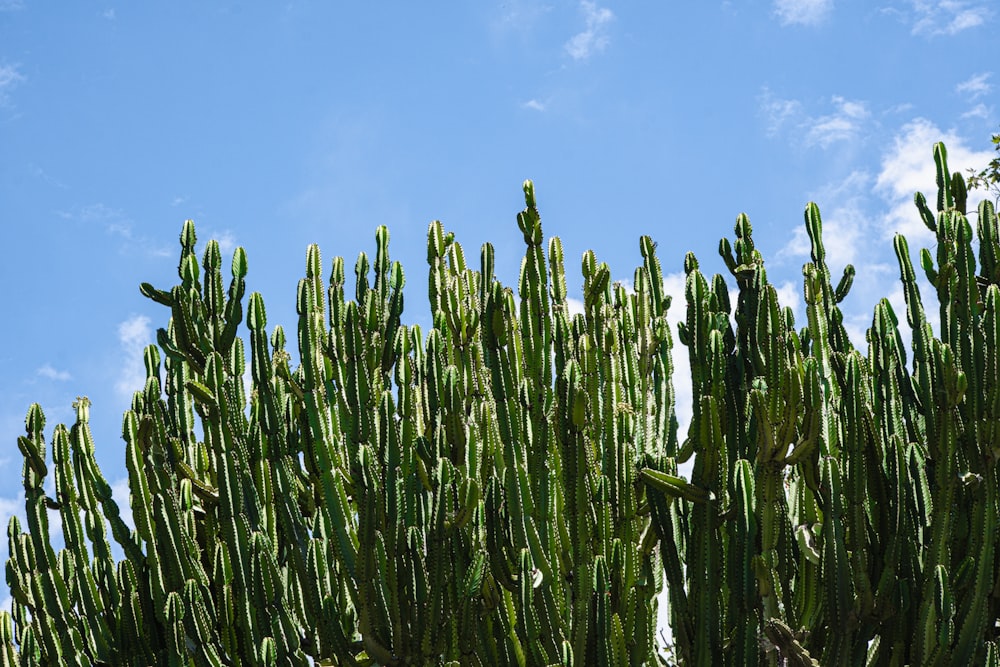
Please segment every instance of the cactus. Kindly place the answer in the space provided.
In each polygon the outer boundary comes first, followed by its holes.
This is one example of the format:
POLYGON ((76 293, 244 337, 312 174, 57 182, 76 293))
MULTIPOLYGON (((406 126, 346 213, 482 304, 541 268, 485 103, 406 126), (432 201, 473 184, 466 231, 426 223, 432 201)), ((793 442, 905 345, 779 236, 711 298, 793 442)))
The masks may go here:
POLYGON ((571 314, 562 243, 544 238, 532 183, 524 183, 525 208, 516 218, 526 248, 516 289, 497 281, 493 246, 483 245, 478 269, 469 267, 461 244, 436 221, 428 227, 428 297, 433 324, 426 331, 403 323, 404 272, 390 257, 388 229, 377 229, 374 260, 358 255, 352 299, 346 291, 344 259, 334 257, 327 282, 318 246, 310 246, 297 292, 299 365, 293 368, 285 330, 269 326, 261 294, 246 295, 247 255, 236 249, 226 289, 218 243, 209 241, 199 264, 193 222, 182 227, 178 285, 164 291, 143 283, 141 293, 170 310, 170 320, 144 354, 147 378, 122 423, 135 529, 130 532, 95 461, 87 398, 76 401, 76 424, 51 431, 53 499, 43 489, 50 470, 42 410, 31 406, 22 438, 27 531, 12 518, 7 576, 13 613, 0 612, 0 665, 80 664, 167 665, 666 665, 654 642, 658 594, 666 585, 674 656, 682 665, 1000 664, 997 461, 1000 456, 1000 284, 997 215, 989 201, 978 208, 978 263, 961 180, 949 174, 944 146, 937 145, 938 210, 917 195, 918 214, 937 237, 937 255, 919 258, 940 305, 940 339, 930 328, 905 239, 895 240, 913 340, 909 367, 895 311, 885 299, 876 308, 864 351, 848 340, 839 306, 850 291, 853 267, 834 285, 826 261, 819 208, 810 203, 804 217, 813 252, 803 271, 807 321, 800 330, 769 281, 745 214, 718 249, 739 290, 734 304, 724 276, 705 277, 693 253, 684 258, 686 311, 676 336, 689 355, 695 410, 687 433, 677 432, 668 308, 655 242, 643 236, 632 292, 611 281, 611 269, 588 250, 581 261, 584 313, 571 314), (49 511, 60 513, 65 548, 55 551, 49 536, 49 511), (125 556, 114 563, 107 531, 125 556))

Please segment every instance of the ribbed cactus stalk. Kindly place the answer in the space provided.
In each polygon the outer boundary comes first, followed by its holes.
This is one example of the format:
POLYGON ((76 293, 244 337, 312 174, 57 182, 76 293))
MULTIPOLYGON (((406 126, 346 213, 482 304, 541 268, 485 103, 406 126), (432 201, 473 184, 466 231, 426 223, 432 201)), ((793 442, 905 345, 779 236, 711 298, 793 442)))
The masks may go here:
POLYGON ((247 255, 237 248, 225 288, 219 244, 209 241, 199 264, 193 223, 183 225, 178 285, 165 292, 143 283, 141 293, 171 310, 168 322, 145 352, 146 380, 122 422, 135 531, 129 530, 95 461, 87 398, 77 400, 73 427, 56 426, 47 444, 42 410, 32 405, 18 445, 23 455, 27 526, 10 521, 7 573, 14 609, 0 613, 0 665, 665 665, 656 648, 657 596, 666 584, 674 658, 683 665, 999 664, 1000 571, 997 461, 1000 457, 1000 232, 992 204, 978 207, 976 235, 966 215, 963 180, 948 173, 944 146, 937 145, 937 209, 917 195, 918 215, 937 236, 936 257, 924 250, 919 260, 939 303, 940 338, 931 329, 905 239, 895 238, 912 339, 908 360, 897 315, 886 299, 877 305, 865 345, 848 339, 839 305, 851 287, 853 267, 834 285, 826 261, 819 208, 810 203, 804 215, 812 256, 803 269, 806 321, 800 329, 768 278, 745 214, 718 249, 739 290, 734 304, 724 276, 705 277, 693 253, 684 258, 686 310, 677 334, 690 359, 694 414, 686 434, 677 432, 667 294, 654 240, 642 236, 633 292, 611 280, 611 269, 589 251, 582 256, 583 313, 572 313, 561 240, 545 240, 531 182, 524 183, 525 208, 516 218, 526 248, 516 289, 497 281, 493 246, 482 247, 478 269, 469 267, 461 244, 436 221, 428 227, 428 297, 432 324, 426 331, 403 323, 404 270, 390 258, 388 229, 377 229, 374 261, 362 252, 355 264, 353 297, 347 293, 343 258, 324 266, 318 247, 310 245, 296 295, 298 366, 293 367, 284 328, 269 327, 261 294, 246 295, 247 255), (59 511, 64 548, 51 546, 49 512, 59 511), (108 532, 125 554, 115 563, 108 532), (51 469, 56 497, 44 492, 51 469))

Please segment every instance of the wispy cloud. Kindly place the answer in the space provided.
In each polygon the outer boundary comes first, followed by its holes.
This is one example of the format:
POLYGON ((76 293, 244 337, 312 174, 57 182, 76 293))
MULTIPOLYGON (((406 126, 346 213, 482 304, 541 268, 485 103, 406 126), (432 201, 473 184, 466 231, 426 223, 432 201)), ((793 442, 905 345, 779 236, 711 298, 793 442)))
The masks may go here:
MULTIPOLYGON (((913 204, 913 193, 920 191, 932 200, 935 193, 935 170, 930 149, 935 142, 942 141, 948 146, 949 169, 960 172, 970 165, 984 164, 990 157, 989 151, 971 151, 962 137, 952 130, 943 131, 928 120, 918 118, 899 127, 891 143, 882 152, 879 168, 873 171, 857 170, 839 183, 833 183, 810 195, 823 211, 823 238, 829 264, 837 281, 842 267, 849 263, 865 266, 866 270, 857 274, 849 300, 841 305, 845 328, 855 345, 864 346, 864 334, 871 321, 871 312, 876 302, 887 293, 898 314, 903 312, 896 263, 890 251, 893 234, 900 233, 907 237, 911 250, 930 246, 934 241, 933 235, 924 226, 913 204)), ((778 258, 807 258, 810 248, 804 228, 796 227, 785 246, 778 252, 778 258)), ((968 204, 971 211, 983 194, 971 191, 968 204)), ((918 271, 917 279, 922 291, 929 288, 918 271)), ((901 323, 901 335, 908 341, 909 330, 901 323)), ((938 326, 930 309, 928 313, 932 326, 938 326)))
MULTIPOLYGON (((865 345, 865 332, 870 324, 872 309, 898 275, 891 257, 891 244, 885 237, 884 223, 879 213, 886 210, 885 205, 873 190, 876 176, 868 171, 859 168, 841 180, 832 182, 809 194, 808 198, 820 205, 822 216, 822 238, 834 285, 838 282, 846 265, 863 266, 865 270, 857 272, 849 297, 841 305, 845 328, 852 343, 863 349, 865 345)), ((790 230, 789 240, 776 256, 779 263, 808 261, 812 246, 805 228, 801 223, 790 230)), ((804 307, 800 296, 801 283, 787 282, 777 287, 782 305, 792 307, 797 322, 802 322, 804 307)), ((909 201, 912 209, 912 192, 909 201)))
POLYGON ((806 139, 807 145, 818 145, 825 149, 834 143, 853 139, 857 137, 863 123, 870 115, 865 103, 851 100, 835 95, 831 100, 836 110, 832 113, 810 120, 806 139))
POLYGON ((40 166, 35 164, 30 164, 28 168, 31 175, 56 188, 65 190, 69 187, 64 183, 50 174, 40 166))
POLYGON ((39 368, 38 368, 36 372, 38 376, 53 380, 62 381, 67 381, 73 378, 68 371, 61 371, 56 369, 50 364, 46 364, 39 368))
MULTIPOLYGON (((24 521, 25 515, 24 503, 25 501, 23 490, 15 497, 0 497, 0 520, 5 528, 5 530, 11 516, 16 515, 24 521)), ((2 541, 6 543, 7 539, 2 541)))
POLYGON ((65 210, 55 212, 63 219, 101 227, 107 234, 118 237, 121 241, 123 250, 131 253, 140 252, 153 257, 173 257, 173 251, 168 247, 163 246, 141 234, 136 234, 134 230, 134 221, 124 210, 99 202, 91 204, 78 206, 65 210))
POLYGON ((545 112, 547 105, 545 103, 533 98, 521 104, 521 108, 541 112, 545 112))
MULTIPOLYGON (((237 245, 236 237, 232 231, 228 229, 218 231, 210 228, 205 228, 204 235, 198 234, 205 242, 212 238, 218 243, 221 255, 224 259, 230 256, 235 249, 237 245)), ((204 246, 202 245, 199 255, 203 252, 204 246)))
MULTIPOLYGON (((969 148, 962 137, 952 130, 943 131, 927 119, 918 118, 903 126, 894 139, 892 146, 883 157, 875 188, 889 206, 889 210, 883 217, 881 225, 884 237, 889 238, 897 232, 906 235, 912 247, 932 243, 934 239, 917 214, 913 204, 914 192, 923 192, 931 202, 936 194, 935 171, 931 148, 935 142, 942 141, 947 145, 949 169, 953 172, 987 164, 992 157, 992 151, 976 151, 969 148)), ((982 196, 981 190, 969 192, 968 209, 972 210, 982 196)))
POLYGON ((807 25, 812 26, 821 24, 831 13, 833 6, 833 0, 774 0, 774 14, 783 26, 792 25, 807 25))
POLYGON ((0 12, 7 11, 15 11, 23 9, 24 5, 23 0, 0 0, 0 12))
POLYGON ((609 26, 615 17, 611 9, 600 7, 593 1, 584 0, 579 4, 585 20, 585 29, 568 40, 564 46, 567 53, 575 60, 587 60, 592 54, 602 52, 610 42, 608 31, 609 26))
POLYGON ((988 82, 993 72, 984 72, 973 75, 968 79, 956 85, 955 92, 966 95, 973 101, 991 92, 993 86, 988 82))
POLYGON ((765 85, 759 98, 760 110, 767 122, 767 127, 766 131, 768 136, 774 136, 790 121, 800 114, 802 105, 798 100, 777 98, 765 85))
POLYGON ((234 234, 228 230, 227 230, 218 235, 216 240, 219 244, 221 253, 225 256, 230 256, 236 247, 236 239, 234 234))
POLYGON ((123 396, 129 397, 136 391, 141 390, 145 383, 146 376, 143 356, 144 348, 153 342, 153 334, 149 318, 143 315, 137 315, 127 319, 119 324, 118 335, 122 356, 122 362, 116 386, 116 390, 123 396))
POLYGON ((989 81, 993 72, 983 72, 974 75, 956 85, 955 90, 957 94, 964 95, 972 106, 969 110, 961 114, 961 118, 978 118, 987 119, 991 116, 993 108, 979 100, 993 91, 993 86, 989 81))
POLYGON ((693 413, 693 397, 688 350, 680 341, 678 335, 678 323, 686 319, 686 307, 685 292, 686 276, 682 271, 665 275, 663 279, 663 292, 672 298, 671 307, 666 313, 673 341, 672 355, 675 398, 675 411, 678 422, 678 438, 683 441, 686 436, 693 413))
POLYGON ((131 222, 122 210, 99 202, 91 204, 77 206, 69 210, 64 210, 57 212, 62 218, 87 223, 97 223, 104 224, 107 230, 118 234, 125 228, 130 228, 131 222))
MULTIPOLYGON (((794 281, 786 281, 774 286, 778 296, 778 302, 782 308, 790 307, 797 323, 802 321, 803 297, 801 296, 799 286, 794 281)), ((736 299, 731 299, 732 303, 736 304, 736 299)))
POLYGON ((134 518, 131 509, 130 499, 129 478, 126 476, 117 480, 111 484, 112 494, 113 499, 119 507, 121 518, 131 530, 135 530, 134 518))
POLYGON ((120 222, 113 222, 108 224, 106 229, 110 234, 119 236, 130 241, 132 238, 132 229, 130 223, 120 222))
POLYGON ((799 100, 778 97, 771 90, 765 86, 758 98, 760 114, 765 119, 765 133, 772 137, 786 131, 791 131, 797 140, 807 147, 818 146, 825 149, 837 143, 857 139, 871 115, 866 102, 848 99, 842 96, 834 96, 829 100, 833 110, 826 114, 814 115, 807 112, 799 100))
POLYGON ((532 31, 546 13, 547 14, 554 8, 550 5, 539 3, 533 0, 509 0, 501 5, 501 11, 492 19, 491 27, 494 33, 503 34, 514 32, 521 34, 532 31))
MULTIPOLYGON (((864 199, 871 186, 871 175, 864 171, 855 171, 841 182, 831 184, 812 194, 811 198, 822 207, 823 231, 823 240, 828 262, 831 266, 841 268, 850 263, 856 263, 865 246, 870 217, 866 213, 866 203, 864 199)), ((779 251, 779 257, 787 256, 799 258, 807 257, 812 249, 805 227, 798 224, 787 244, 779 251)))
POLYGON ((21 73, 19 64, 11 65, 0 65, 0 107, 7 106, 9 102, 10 91, 22 82, 26 81, 26 77, 21 73))
POLYGON ((987 3, 961 0, 912 0, 912 35, 937 36, 943 35, 952 36, 971 28, 984 24, 993 14, 987 3))
POLYGON ((960 118, 964 119, 969 118, 977 118, 988 119, 991 112, 991 108, 982 103, 979 103, 967 111, 961 114, 960 118))

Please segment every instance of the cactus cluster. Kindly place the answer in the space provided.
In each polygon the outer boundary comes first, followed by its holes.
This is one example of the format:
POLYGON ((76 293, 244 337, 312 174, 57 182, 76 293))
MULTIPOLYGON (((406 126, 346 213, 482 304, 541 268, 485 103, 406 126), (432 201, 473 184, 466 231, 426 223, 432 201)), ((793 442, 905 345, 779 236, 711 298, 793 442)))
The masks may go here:
POLYGON ((353 300, 346 294, 344 260, 334 257, 326 285, 318 246, 310 246, 298 292, 297 367, 280 325, 268 332, 263 299, 254 292, 246 305, 249 351, 238 334, 243 321, 247 254, 238 247, 226 290, 219 244, 209 241, 199 264, 193 222, 183 225, 178 285, 166 292, 143 283, 141 293, 170 310, 169 323, 145 351, 146 382, 122 420, 135 531, 129 530, 94 459, 87 399, 77 400, 75 425, 51 432, 55 498, 43 491, 49 468, 42 410, 32 405, 18 445, 23 455, 27 532, 14 517, 8 529, 13 613, 0 612, 0 665, 665 665, 656 645, 657 596, 666 585, 675 659, 683 665, 1000 664, 997 461, 1000 456, 1000 248, 996 213, 988 201, 978 208, 978 266, 962 179, 947 172, 944 146, 937 145, 938 195, 936 211, 918 194, 919 215, 937 236, 937 258, 922 252, 921 263, 940 303, 940 339, 928 323, 904 238, 895 239, 912 335, 913 365, 908 365, 896 314, 886 299, 876 307, 866 355, 849 341, 838 304, 850 290, 853 268, 834 286, 825 259, 819 210, 810 203, 805 218, 813 253, 803 272, 808 322, 800 330, 769 282, 746 216, 737 219, 735 244, 723 239, 719 251, 739 290, 735 305, 723 276, 704 277, 693 254, 685 258, 687 313, 676 334, 689 353, 694 401, 690 428, 677 432, 669 308, 655 242, 643 236, 632 290, 612 281, 610 268, 589 251, 582 257, 583 312, 571 312, 561 242, 544 239, 531 182, 517 221, 526 246, 516 290, 497 281, 493 246, 483 245, 478 270, 467 265, 463 247, 436 221, 428 228, 428 297, 434 324, 425 331, 403 323, 404 273, 389 257, 389 231, 377 229, 374 262, 363 253, 356 259, 353 300), (59 511, 65 547, 57 552, 49 539, 48 512, 59 511), (115 563, 107 530, 125 555, 115 563))
POLYGON ((826 263, 819 209, 811 203, 804 212, 812 259, 803 269, 807 322, 797 331, 790 308, 781 309, 743 215, 737 220, 735 245, 723 239, 719 252, 740 290, 734 309, 723 277, 706 280, 692 255, 685 260, 687 316, 680 328, 681 342, 688 346, 694 391, 694 419, 678 452, 665 451, 664 470, 693 457, 692 484, 703 497, 688 503, 648 494, 666 570, 676 651, 682 664, 901 665, 1000 665, 1000 562, 998 556, 997 460, 1000 456, 1000 328, 997 322, 1000 274, 997 214, 987 200, 978 209, 978 268, 962 177, 948 172, 944 145, 934 147, 939 194, 935 213, 919 193, 915 200, 923 222, 936 234, 937 261, 925 249, 920 261, 940 305, 941 338, 935 338, 926 315, 905 239, 897 235, 895 244, 912 338, 912 365, 908 365, 896 314, 887 299, 880 300, 866 336, 867 356, 848 341, 839 304, 850 289, 855 270, 849 265, 835 287, 826 263))

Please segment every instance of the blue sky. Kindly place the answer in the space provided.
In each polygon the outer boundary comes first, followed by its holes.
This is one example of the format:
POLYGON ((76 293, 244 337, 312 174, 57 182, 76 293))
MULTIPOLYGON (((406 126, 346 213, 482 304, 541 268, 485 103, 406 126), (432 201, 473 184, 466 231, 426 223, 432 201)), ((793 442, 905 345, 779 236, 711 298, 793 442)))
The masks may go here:
MULTIPOLYGON (((579 256, 590 247, 626 282, 639 262, 638 236, 649 233, 658 243, 669 290, 679 293, 684 252, 695 251, 707 272, 723 271, 715 249, 741 211, 748 213, 783 302, 801 311, 801 267, 807 255, 801 210, 812 199, 822 208, 832 269, 853 261, 860 274, 844 307, 852 338, 861 342, 878 297, 902 302, 891 244, 892 233, 905 232, 913 251, 933 243, 911 206, 915 189, 933 195, 932 143, 946 140, 953 170, 986 166, 998 121, 994 55, 1000 8, 988 0, 797 0, 665 3, 610 2, 356 3, 52 3, 0 0, 0 224, 7 247, 0 274, 0 524, 23 509, 17 441, 29 403, 41 402, 51 425, 71 419, 74 396, 90 396, 98 462, 123 499, 127 495, 119 421, 142 377, 140 350, 166 322, 167 311, 138 295, 140 281, 167 288, 176 282, 177 238, 184 218, 195 219, 201 240, 217 237, 227 255, 240 244, 249 254, 248 288, 264 293, 270 323, 294 327, 294 295, 308 243, 319 243, 325 259, 373 251, 375 226, 389 225, 392 254, 407 270, 407 321, 427 324, 425 238, 428 221, 441 219, 474 258, 484 240, 495 243, 499 276, 513 284, 524 247, 513 216, 522 206, 521 181, 534 179, 545 231, 564 240, 571 293, 580 296, 579 256)), ((682 416, 689 413, 689 393, 680 387, 682 416)), ((0 581, 0 603, 9 607, 6 586, 0 581)))

